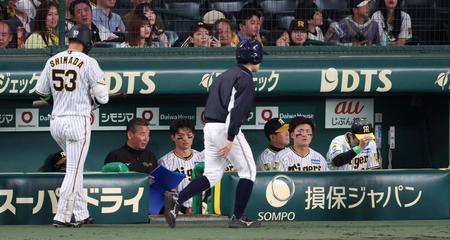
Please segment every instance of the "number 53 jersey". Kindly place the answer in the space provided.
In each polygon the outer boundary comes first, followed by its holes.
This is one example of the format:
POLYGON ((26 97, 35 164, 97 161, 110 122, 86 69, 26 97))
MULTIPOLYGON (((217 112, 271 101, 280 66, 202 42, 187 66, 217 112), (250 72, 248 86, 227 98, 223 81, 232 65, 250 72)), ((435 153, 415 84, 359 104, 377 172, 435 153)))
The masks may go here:
POLYGON ((90 89, 97 84, 105 84, 104 79, 104 73, 100 68, 96 60, 81 52, 75 52, 68 50, 59 53, 54 56, 49 58, 40 76, 35 89, 37 94, 45 97, 51 94, 53 98, 53 105, 52 116, 84 116, 89 117, 91 110, 91 102, 90 89))

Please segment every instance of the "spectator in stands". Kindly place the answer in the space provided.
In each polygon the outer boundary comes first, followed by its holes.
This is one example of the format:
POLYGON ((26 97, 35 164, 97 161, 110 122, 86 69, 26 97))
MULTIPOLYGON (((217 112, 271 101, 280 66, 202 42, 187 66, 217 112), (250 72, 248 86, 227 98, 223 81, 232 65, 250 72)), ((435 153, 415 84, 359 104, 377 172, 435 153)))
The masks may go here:
POLYGON ((0 2, 0 21, 5 20, 9 19, 8 18, 7 7, 2 3, 4 2, 0 2))
POLYGON ((122 43, 121 47, 127 48, 131 47, 140 48, 148 48, 152 46, 151 29, 150 23, 148 19, 143 15, 133 15, 127 27, 128 31, 126 39, 126 42, 122 43))
MULTIPOLYGON (((169 41, 164 29, 162 29, 158 28, 156 24, 157 16, 152 7, 149 3, 144 3, 137 5, 134 10, 133 15, 129 15, 132 17, 134 15, 138 15, 145 16, 148 20, 150 25, 151 39, 152 39, 151 44, 152 42, 151 47, 170 47, 169 41)), ((131 22, 131 18, 129 18, 130 21, 126 24, 132 24, 131 22)))
POLYGON ((92 9, 89 0, 74 0, 71 4, 69 9, 75 24, 79 24, 87 26, 91 30, 93 35, 93 39, 92 39, 94 43, 109 40, 116 39, 118 36, 114 34, 102 25, 96 25, 92 20, 92 9))
POLYGON ((118 149, 113 151, 109 153, 104 161, 104 164, 115 162, 120 162, 125 163, 128 167, 130 171, 141 172, 149 174, 157 165, 157 161, 154 153, 146 149, 150 139, 150 129, 148 123, 141 118, 133 118, 128 124, 126 128, 127 140, 126 144, 118 149))
POLYGON ((13 38, 11 30, 8 22, 3 20, 4 21, 0 21, 0 49, 5 48, 7 48, 9 43, 11 42, 13 38))
POLYGON ((261 28, 262 20, 262 13, 257 7, 256 9, 254 4, 246 4, 241 10, 238 15, 238 23, 239 29, 237 33, 233 39, 233 44, 236 46, 242 41, 250 38, 255 39, 263 43, 263 40, 260 32, 261 28))
POLYGON ((187 39, 183 44, 182 47, 220 47, 220 42, 210 34, 210 32, 206 24, 202 22, 198 22, 193 26, 193 30, 192 30, 190 35, 187 39))
POLYGON ((236 47, 232 41, 235 34, 233 30, 232 29, 231 24, 229 20, 225 18, 221 18, 216 21, 213 28, 213 36, 219 40, 221 46, 224 47, 236 47))
POLYGON ((37 9, 37 13, 34 22, 34 27, 35 31, 28 37, 25 43, 25 48, 45 48, 51 46, 57 46, 59 42, 58 31, 58 18, 59 20, 58 7, 59 7, 57 3, 52 1, 43 1, 37 9))
POLYGON ((289 30, 290 42, 291 46, 300 46, 307 45, 308 35, 308 23, 304 20, 296 19, 291 22, 289 30))
MULTIPOLYGON (((194 127, 195 123, 191 120, 185 119, 179 119, 172 122, 169 129, 171 139, 175 144, 175 148, 166 154, 160 159, 158 161, 158 165, 161 165, 172 171, 178 172, 187 175, 178 186, 176 191, 179 192, 187 186, 192 179, 192 175, 194 168, 197 163, 204 162, 204 153, 191 148, 195 135, 195 131, 194 127)), ((190 199, 182 204, 180 211, 186 214, 192 214, 192 199, 190 199)))
POLYGON ((284 28, 274 27, 271 32, 267 35, 268 37, 266 41, 266 45, 271 46, 287 47, 290 46, 290 38, 288 30, 282 29, 284 28))
POLYGON ((375 44, 379 44, 380 40, 379 31, 379 27, 377 23, 373 21, 369 18, 369 7, 368 5, 371 0, 349 0, 349 7, 352 11, 352 15, 347 17, 343 19, 338 23, 333 23, 326 33, 325 40, 330 41, 339 45, 352 46, 362 46, 375 44))
POLYGON ((280 163, 275 157, 276 154, 284 149, 289 143, 289 124, 285 123, 281 118, 271 118, 264 126, 264 131, 265 135, 269 142, 269 146, 261 153, 256 162, 257 170, 260 171, 279 171, 280 163))
POLYGON ((384 36, 381 34, 386 34, 388 45, 403 45, 412 38, 412 34, 411 19, 409 15, 405 12, 400 10, 399 6, 402 0, 383 0, 379 2, 379 10, 375 12, 372 16, 372 20, 379 24, 379 28, 380 36, 384 36))
POLYGON ((210 11, 209 11, 203 15, 203 23, 204 23, 209 27, 207 28, 213 29, 214 25, 218 20, 222 19, 226 19, 225 15, 221 12, 216 10, 212 10, 210 11))
POLYGON ((297 12, 297 18, 300 19, 304 19, 307 21, 308 29, 308 39, 311 40, 319 41, 324 42, 324 36, 321 27, 323 24, 323 18, 322 13, 315 3, 311 1, 307 1, 300 5, 299 6, 297 12))
POLYGON ((299 116, 301 117, 294 117, 289 124, 289 133, 294 142, 292 146, 277 153, 275 157, 280 163, 280 171, 329 171, 328 164, 324 157, 319 153, 311 148, 310 147, 314 132, 315 126, 311 119, 299 116))
POLYGON ((73 21, 73 17, 71 13, 70 14, 70 9, 71 3, 75 0, 66 0, 65 11, 65 32, 67 32, 71 29, 68 27, 75 25, 75 23, 73 21))
MULTIPOLYGON (((136 13, 136 9, 137 6, 141 4, 148 4, 152 7, 150 7, 154 12, 154 9, 152 3, 154 3, 150 0, 131 0, 131 1, 133 5, 133 9, 130 11, 122 18, 126 26, 127 26, 132 14, 136 13)), ((165 30, 165 26, 163 21, 161 17, 158 13, 155 12, 156 16, 155 25, 157 30, 165 30)), ((137 10, 137 11, 141 11, 139 10, 137 10)))
POLYGON ((96 25, 101 25, 108 29, 109 31, 114 32, 125 32, 125 26, 122 20, 121 16, 113 12, 112 11, 116 3, 116 0, 98 0, 97 2, 97 6, 96 8, 92 10, 93 14, 93 20, 96 25))
POLYGON ((329 162, 331 167, 337 170, 351 171, 381 168, 381 163, 375 141, 372 124, 366 119, 362 119, 356 118, 351 127, 351 132, 348 132, 343 135, 338 136, 333 139, 329 147, 327 155, 327 159, 329 162))
POLYGON ((13 38, 9 46, 13 48, 19 47, 23 47, 25 40, 28 36, 30 34, 34 31, 33 26, 33 18, 28 14, 31 14, 30 8, 31 9, 35 7, 32 5, 33 1, 25 0, 10 0, 9 5, 10 9, 8 21, 11 28, 13 34, 13 38))

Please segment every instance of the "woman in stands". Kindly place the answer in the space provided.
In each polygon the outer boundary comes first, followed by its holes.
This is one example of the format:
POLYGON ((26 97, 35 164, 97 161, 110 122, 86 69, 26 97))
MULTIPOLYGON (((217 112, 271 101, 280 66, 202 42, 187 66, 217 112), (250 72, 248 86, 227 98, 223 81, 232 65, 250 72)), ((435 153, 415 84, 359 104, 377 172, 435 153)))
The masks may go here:
POLYGON ((34 21, 34 31, 27 39, 24 46, 26 48, 45 48, 51 46, 57 46, 59 42, 58 33, 58 21, 59 17, 58 10, 58 3, 51 1, 43 1, 37 9, 36 17, 34 21))
POLYGON ((141 15, 145 16, 148 20, 150 24, 151 31, 152 43, 151 47, 170 47, 169 41, 164 29, 158 27, 157 23, 156 25, 157 15, 150 4, 148 3, 143 3, 137 5, 134 11, 134 15, 141 15))
POLYGON ((148 19, 143 15, 133 15, 130 19, 126 28, 128 32, 126 38, 126 42, 122 43, 120 47, 127 48, 148 48, 152 46, 151 29, 151 25, 148 19))
POLYGON ((388 45, 403 45, 412 38, 412 33, 411 20, 410 15, 400 9, 401 3, 402 0, 380 0, 378 10, 372 15, 372 19, 379 24, 380 35, 380 39, 382 39, 383 35, 387 36, 388 45))

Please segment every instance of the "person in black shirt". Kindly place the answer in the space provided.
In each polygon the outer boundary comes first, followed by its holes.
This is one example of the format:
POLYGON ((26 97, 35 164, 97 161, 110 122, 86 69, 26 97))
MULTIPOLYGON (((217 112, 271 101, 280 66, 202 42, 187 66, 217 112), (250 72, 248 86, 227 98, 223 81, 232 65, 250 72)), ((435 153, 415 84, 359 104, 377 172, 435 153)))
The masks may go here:
POLYGON ((148 123, 141 118, 134 118, 128 123, 126 133, 127 131, 127 140, 126 144, 118 149, 113 151, 109 153, 104 161, 104 164, 115 162, 120 162, 125 163, 128 167, 130 171, 140 172, 149 174, 151 171, 157 167, 157 161, 156 157, 154 153, 146 149, 148 143, 150 138, 150 129, 148 123))
POLYGON ((251 194, 256 175, 256 168, 251 149, 240 128, 251 110, 255 94, 255 84, 253 80, 252 72, 258 72, 263 56, 263 51, 261 43, 253 39, 248 39, 240 42, 236 50, 236 57, 238 65, 222 73, 213 83, 210 88, 205 109, 205 118, 207 122, 204 127, 205 163, 204 175, 195 179, 177 195, 170 192, 165 192, 165 218, 170 227, 175 227, 177 214, 182 203, 196 194, 204 191, 219 182, 227 165, 231 163, 238 173, 240 179, 236 188, 234 213, 229 224, 230 228, 244 228, 260 226, 259 222, 248 219, 243 214, 251 194))

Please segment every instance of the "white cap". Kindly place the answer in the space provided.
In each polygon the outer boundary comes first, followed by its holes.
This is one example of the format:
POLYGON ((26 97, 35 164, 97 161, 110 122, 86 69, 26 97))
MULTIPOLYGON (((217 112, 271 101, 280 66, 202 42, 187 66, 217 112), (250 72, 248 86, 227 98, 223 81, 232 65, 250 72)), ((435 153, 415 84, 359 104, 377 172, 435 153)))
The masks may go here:
POLYGON ((367 5, 371 0, 364 0, 360 2, 356 7, 362 7, 367 5))
POLYGON ((224 14, 221 12, 216 10, 212 10, 208 12, 203 16, 203 22, 206 24, 210 25, 214 24, 217 20, 226 18, 224 14))

